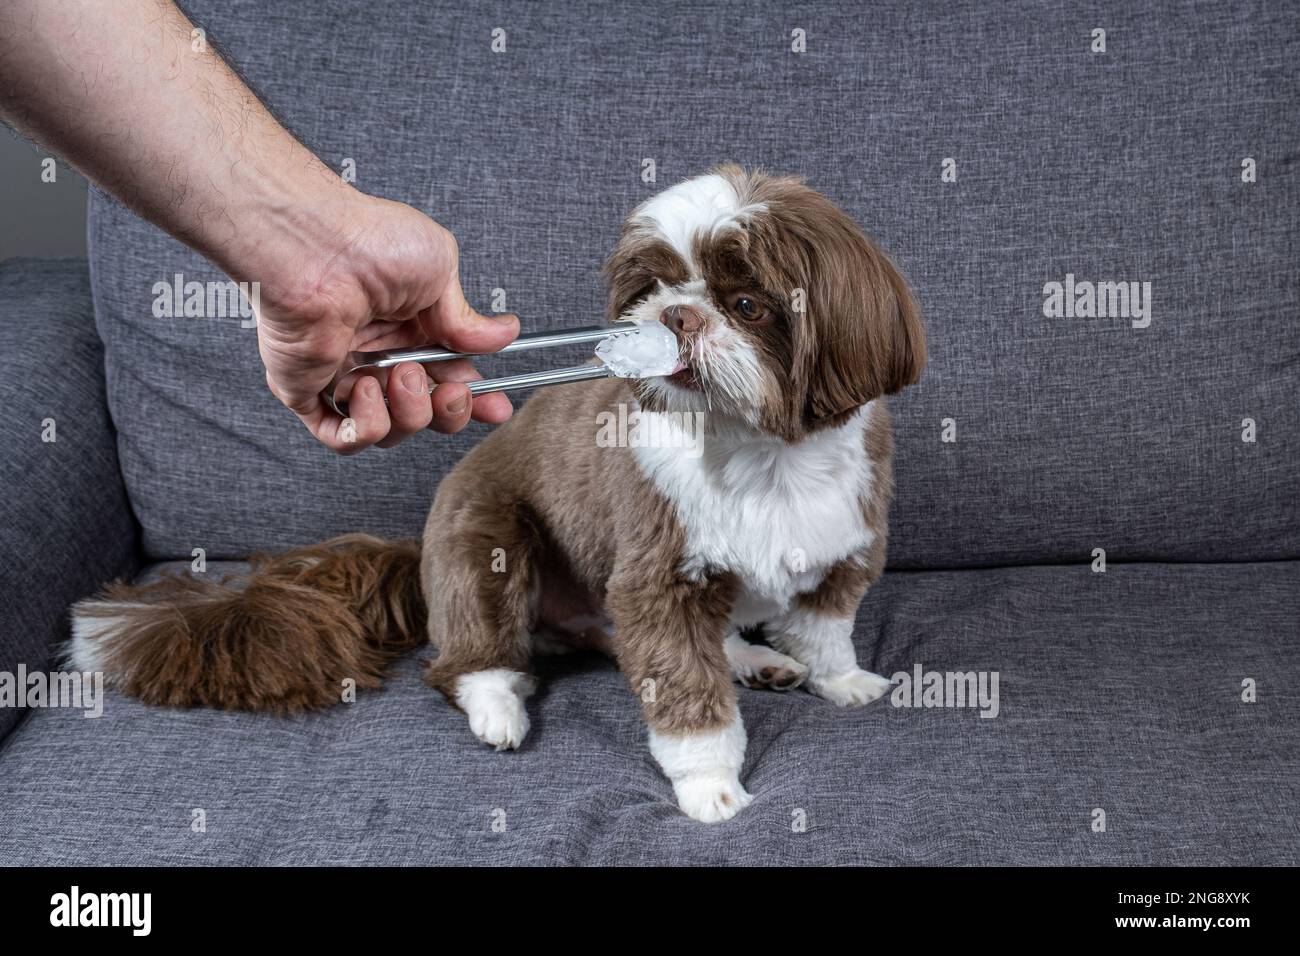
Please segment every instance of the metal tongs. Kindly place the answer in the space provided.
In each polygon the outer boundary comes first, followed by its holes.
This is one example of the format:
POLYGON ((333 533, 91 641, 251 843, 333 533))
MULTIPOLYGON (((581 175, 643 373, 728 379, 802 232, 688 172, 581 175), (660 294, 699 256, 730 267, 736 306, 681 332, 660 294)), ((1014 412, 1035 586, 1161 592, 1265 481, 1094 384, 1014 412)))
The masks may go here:
MULTIPOLYGON (((623 329, 616 326, 591 326, 559 331, 550 331, 521 334, 513 341, 495 353, 463 353, 434 348, 419 348, 350 353, 342 369, 331 381, 322 394, 327 405, 340 415, 348 417, 347 400, 335 398, 336 389, 345 378, 369 369, 391 368, 404 362, 428 363, 519 352, 600 341, 616 334, 633 332, 636 326, 626 325, 623 329)), ((465 383, 472 395, 603 378, 614 374, 602 363, 587 363, 578 366, 524 373, 512 376, 474 381, 465 383)), ((430 392, 440 383, 430 382, 430 392)))

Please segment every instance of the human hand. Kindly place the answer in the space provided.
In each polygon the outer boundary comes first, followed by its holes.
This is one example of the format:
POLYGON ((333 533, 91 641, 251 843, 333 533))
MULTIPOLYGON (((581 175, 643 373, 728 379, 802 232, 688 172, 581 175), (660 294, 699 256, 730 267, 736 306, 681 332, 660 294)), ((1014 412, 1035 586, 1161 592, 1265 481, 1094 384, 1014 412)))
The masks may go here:
POLYGON ((235 280, 257 282, 259 347, 271 389, 325 445, 344 453, 393 444, 428 426, 450 433, 474 418, 494 424, 510 418, 511 404, 501 393, 472 399, 462 382, 478 377, 467 360, 438 364, 433 396, 426 395, 425 370, 415 363, 402 364, 383 377, 391 386, 386 409, 380 383, 363 379, 350 399, 351 425, 328 409, 318 396, 351 351, 435 344, 458 351, 495 352, 519 333, 515 316, 482 317, 467 305, 459 283, 457 243, 448 231, 407 205, 366 196, 347 184, 287 131, 215 52, 193 42, 194 26, 170 0, 60 0, 6 0, 0 4, 0 117, 48 145, 120 201, 203 254, 235 280))
POLYGON ((465 352, 495 352, 518 336, 519 324, 515 315, 482 316, 469 306, 459 285, 457 244, 450 232, 410 206, 372 197, 350 190, 333 192, 304 215, 302 209, 285 209, 285 228, 268 232, 291 238, 260 249, 261 270, 239 269, 253 277, 263 274, 258 322, 259 347, 270 389, 324 445, 348 455, 371 445, 389 447, 430 426, 441 432, 456 432, 473 419, 494 424, 508 420, 513 408, 501 392, 473 397, 462 383, 481 378, 467 359, 429 366, 438 385, 430 396, 427 369, 413 362, 357 379, 348 397, 349 420, 337 415, 321 400, 320 393, 339 370, 349 352, 434 345, 465 352))

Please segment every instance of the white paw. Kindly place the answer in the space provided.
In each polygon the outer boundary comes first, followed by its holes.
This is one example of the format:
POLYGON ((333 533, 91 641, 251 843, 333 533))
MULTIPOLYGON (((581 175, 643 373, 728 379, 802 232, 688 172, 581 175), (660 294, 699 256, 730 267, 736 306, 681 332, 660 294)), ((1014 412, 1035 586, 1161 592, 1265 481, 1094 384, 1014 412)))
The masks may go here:
POLYGON ((888 678, 858 668, 828 679, 813 679, 808 682, 809 689, 815 694, 841 707, 862 706, 880 698, 890 691, 893 685, 888 678))
POLYGON ((467 715, 471 731, 482 741, 498 751, 518 748, 525 738, 530 726, 524 703, 525 696, 533 690, 532 679, 516 671, 498 669, 463 675, 458 682, 456 697, 457 703, 467 715))
POLYGON ((480 740, 497 750, 516 749, 521 745, 529 729, 530 725, 523 703, 518 697, 511 695, 502 695, 495 700, 483 702, 468 713, 470 729, 480 740))
POLYGON ((674 781, 674 789, 680 808, 684 814, 699 822, 712 823, 728 820, 752 801, 752 796, 744 790, 736 774, 724 772, 694 774, 674 781))
POLYGON ((809 669, 798 661, 769 647, 749 643, 737 635, 727 638, 725 646, 726 654, 734 677, 747 687, 780 690, 794 689, 802 684, 808 676, 809 669))

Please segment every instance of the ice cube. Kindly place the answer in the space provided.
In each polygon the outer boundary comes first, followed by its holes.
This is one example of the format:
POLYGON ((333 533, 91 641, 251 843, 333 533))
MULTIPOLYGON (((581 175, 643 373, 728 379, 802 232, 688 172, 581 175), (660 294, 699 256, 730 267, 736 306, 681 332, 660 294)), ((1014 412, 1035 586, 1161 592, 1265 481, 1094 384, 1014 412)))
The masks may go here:
POLYGON ((674 333, 659 321, 646 321, 636 323, 615 331, 596 345, 595 352, 613 376, 624 378, 645 378, 670 375, 682 367, 679 357, 678 340, 674 333))

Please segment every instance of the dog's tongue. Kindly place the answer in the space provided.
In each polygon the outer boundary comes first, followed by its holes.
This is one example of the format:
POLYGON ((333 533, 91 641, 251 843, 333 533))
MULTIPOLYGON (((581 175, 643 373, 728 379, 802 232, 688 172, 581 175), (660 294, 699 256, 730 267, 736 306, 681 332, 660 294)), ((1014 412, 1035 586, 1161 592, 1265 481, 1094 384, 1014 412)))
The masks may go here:
POLYGON ((612 375, 623 378, 646 378, 670 375, 686 367, 681 361, 678 340, 672 331, 658 321, 637 322, 624 330, 615 331, 596 345, 595 354, 606 366, 612 375))

